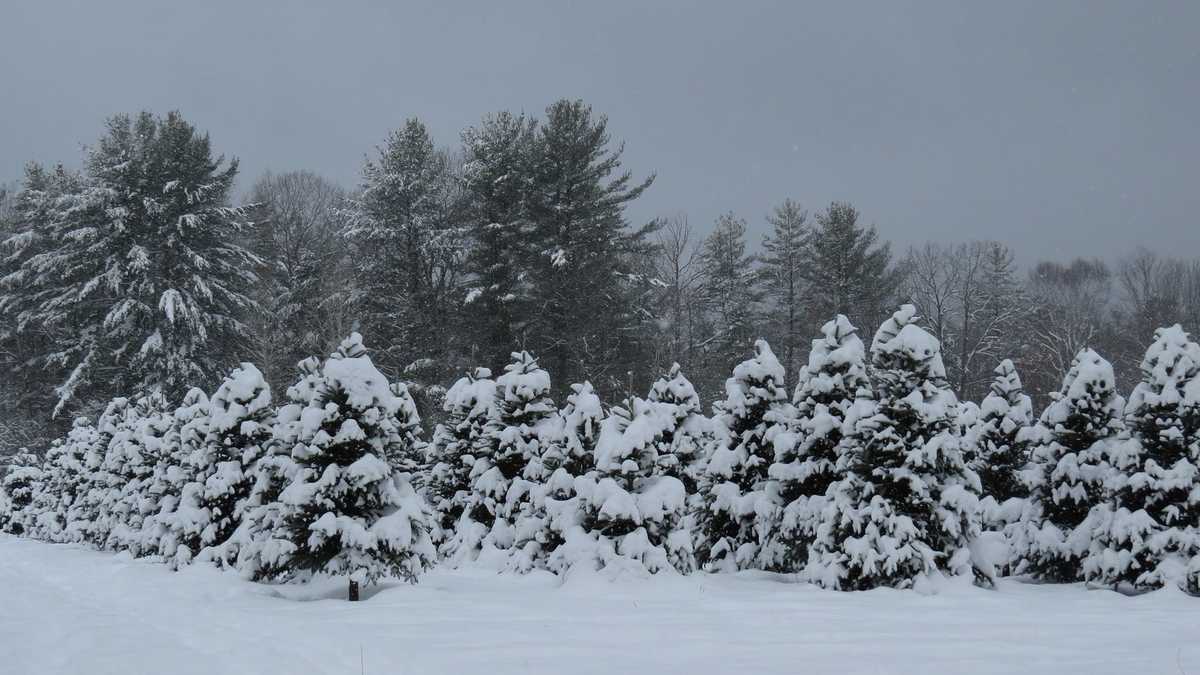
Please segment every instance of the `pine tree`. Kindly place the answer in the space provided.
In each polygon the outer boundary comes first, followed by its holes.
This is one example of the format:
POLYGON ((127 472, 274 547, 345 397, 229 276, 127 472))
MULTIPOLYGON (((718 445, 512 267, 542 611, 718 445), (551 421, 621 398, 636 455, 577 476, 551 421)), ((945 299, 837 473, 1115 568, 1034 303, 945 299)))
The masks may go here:
POLYGON ((695 547, 697 561, 707 570, 743 569, 756 564, 766 525, 757 521, 758 509, 765 498, 768 468, 774 459, 774 450, 767 439, 769 426, 768 415, 787 403, 783 368, 765 341, 759 339, 755 344, 755 356, 737 366, 725 385, 726 397, 714 405, 714 413, 724 428, 723 436, 708 461, 700 489, 702 504, 697 516, 697 543, 695 547))
POLYGON ((110 488, 121 480, 108 472, 106 464, 108 449, 118 428, 127 412, 129 401, 122 396, 110 401, 96 423, 96 438, 94 444, 85 451, 83 464, 84 470, 78 491, 79 495, 68 514, 68 527, 72 541, 88 544, 95 547, 103 547, 108 536, 107 509, 110 488))
POLYGON ((1132 438, 1114 445, 1110 459, 1114 470, 1107 484, 1110 500, 1094 508, 1089 518, 1093 527, 1091 549, 1083 564, 1086 580, 1111 586, 1126 584, 1138 590, 1151 590, 1165 585, 1200 549, 1197 533, 1200 522, 1200 375, 1200 348, 1178 324, 1158 329, 1141 365, 1142 379, 1135 388, 1124 411, 1132 438))
POLYGON ((422 468, 426 465, 427 444, 424 439, 420 416, 408 383, 396 382, 389 385, 397 401, 396 424, 401 440, 400 444, 389 457, 396 471, 414 474, 414 488, 423 492, 426 486, 422 468))
POLYGON ((206 439, 190 461, 195 470, 194 482, 201 488, 192 492, 197 498, 194 507, 204 514, 198 538, 190 542, 193 555, 211 546, 210 555, 215 562, 232 564, 238 554, 235 545, 225 546, 237 527, 254 484, 253 469, 256 462, 265 455, 273 424, 271 391, 262 373, 253 364, 243 363, 228 375, 210 398, 206 439))
MULTIPOLYGON (((977 519, 979 479, 963 462, 961 443, 955 428, 958 403, 948 385, 937 339, 916 325, 916 309, 906 304, 878 329, 871 346, 872 385, 876 397, 868 413, 851 415, 856 453, 851 462, 854 476, 850 483, 855 503, 850 512, 832 519, 836 527, 849 527, 853 534, 840 540, 841 550, 821 549, 819 567, 829 573, 832 553, 833 575, 820 577, 821 582, 844 590, 865 589, 881 586, 910 587, 922 578, 942 572, 956 574, 970 568, 968 544, 978 531, 977 519)), ((839 494, 832 502, 837 509, 839 494)))
POLYGON ((816 222, 809 238, 810 257, 803 274, 808 282, 808 300, 812 316, 828 316, 853 313, 865 325, 879 325, 887 315, 886 308, 898 285, 898 275, 892 264, 889 243, 878 244, 875 227, 864 228, 858 224, 859 212, 847 203, 834 202, 825 210, 816 215, 816 222))
POLYGON ((439 520, 440 530, 447 537, 464 513, 471 485, 471 472, 478 455, 478 448, 488 423, 495 415, 496 383, 491 377, 491 371, 485 368, 476 368, 471 373, 457 381, 447 392, 443 406, 448 418, 436 427, 430 445, 429 496, 439 520))
POLYGON ((163 491, 158 512, 152 519, 150 538, 157 537, 157 552, 175 568, 190 562, 199 545, 200 534, 207 521, 207 515, 196 506, 202 495, 203 485, 195 481, 196 469, 193 461, 204 445, 208 430, 210 403, 207 395, 203 390, 194 387, 189 390, 173 413, 165 451, 155 473, 155 479, 163 491))
POLYGON ((122 391, 160 391, 170 396, 181 395, 187 384, 212 382, 247 333, 240 317, 254 307, 244 290, 254 279, 255 258, 235 242, 248 225, 241 210, 227 206, 238 163, 212 157, 209 140, 175 112, 161 119, 144 112, 136 117, 116 116, 108 122, 108 133, 87 155, 84 185, 76 192, 64 196, 48 230, 53 245, 24 262, 22 269, 28 302, 21 313, 18 327, 35 327, 57 337, 33 362, 67 370, 58 388, 58 409, 87 392, 122 391))
POLYGON ((560 427, 562 438, 556 443, 551 443, 549 456, 544 456, 543 462, 551 472, 561 467, 570 476, 582 476, 595 469, 595 450, 605 416, 600 398, 596 394, 590 382, 572 385, 565 405, 559 413, 562 421, 560 427))
POLYGON ((1005 359, 994 370, 996 376, 991 385, 991 391, 980 406, 980 416, 972 433, 974 450, 968 464, 980 477, 983 496, 992 498, 998 506, 1010 499, 1027 497, 1028 489, 1020 474, 1028 461, 1028 450, 1021 438, 1022 432, 1033 423, 1031 399, 1024 392, 1020 378, 1011 360, 1005 359))
POLYGON ((521 343, 529 314, 529 281, 526 276, 530 227, 526 207, 529 184, 528 180, 536 123, 524 116, 502 112, 484 119, 481 125, 463 132, 464 155, 463 180, 465 214, 473 241, 464 266, 472 282, 465 298, 464 317, 476 358, 494 366, 504 361, 514 345, 521 343))
POLYGON ((41 459, 26 449, 22 449, 11 460, 0 487, 6 496, 6 511, 0 511, 0 531, 16 535, 28 535, 35 526, 36 518, 34 499, 41 487, 44 476, 41 459))
POLYGON ((775 443, 775 459, 769 470, 770 478, 778 484, 774 491, 783 509, 779 530, 772 534, 772 543, 766 557, 768 567, 795 572, 804 567, 827 492, 831 485, 845 477, 852 455, 844 440, 843 427, 860 389, 870 389, 865 360, 865 349, 854 327, 843 314, 822 326, 822 337, 813 341, 807 366, 801 372, 793 400, 797 425, 795 433, 779 435, 775 443))
POLYGON ((516 559, 506 563, 527 569, 539 552, 524 547, 516 528, 521 520, 530 516, 538 505, 540 485, 547 476, 542 459, 556 435, 557 409, 549 396, 551 384, 549 375, 528 352, 513 352, 511 362, 497 380, 498 398, 495 415, 488 425, 488 430, 497 439, 492 457, 492 469, 478 478, 472 491, 495 501, 493 508, 494 522, 481 544, 484 549, 512 550, 505 556, 516 559))
POLYGON ((634 253, 649 250, 645 239, 652 227, 629 229, 624 207, 642 194, 655 178, 634 182, 630 172, 621 170, 622 145, 612 145, 606 118, 581 101, 560 100, 547 107, 545 122, 538 127, 528 170, 529 186, 526 203, 530 227, 528 268, 531 298, 537 311, 529 315, 531 344, 556 375, 568 382, 587 378, 600 384, 609 372, 624 373, 638 364, 643 345, 637 338, 643 315, 636 311, 637 293, 631 262, 634 253))
POLYGON ((709 419, 704 415, 699 396, 691 382, 685 377, 678 363, 673 363, 666 376, 654 382, 647 398, 665 422, 656 450, 656 474, 675 477, 683 483, 688 495, 696 494, 703 467, 716 436, 709 419))
POLYGON ((55 542, 66 542, 75 540, 72 525, 72 511, 83 496, 86 483, 86 457, 89 452, 94 452, 97 439, 96 429, 86 417, 75 418, 71 429, 58 447, 53 447, 46 457, 47 473, 42 495, 47 509, 39 522, 40 538, 55 542))
POLYGON ((753 257, 746 253, 746 223, 732 214, 725 214, 718 219, 713 231, 704 241, 701 258, 704 281, 699 294, 712 323, 712 335, 706 342, 710 367, 706 369, 713 376, 701 382, 702 392, 715 394, 725 374, 736 365, 741 349, 754 338, 756 318, 760 296, 753 270, 753 257))
POLYGON ((251 472, 253 484, 240 512, 239 525, 229 540, 237 549, 237 569, 243 577, 257 581, 285 578, 289 574, 288 564, 295 547, 285 526, 289 507, 281 502, 281 493, 295 480, 300 468, 291 454, 301 444, 303 432, 302 419, 304 412, 310 408, 322 388, 321 362, 313 356, 296 363, 300 379, 285 391, 288 403, 276 409, 269 438, 265 445, 265 453, 253 466, 251 472))
POLYGON ((345 234, 354 247, 355 281, 351 298, 366 331, 382 348, 373 361, 388 374, 417 373, 433 382, 441 380, 440 364, 447 362, 454 333, 446 329, 452 316, 451 295, 457 292, 457 241, 454 229, 449 156, 435 148, 424 123, 412 117, 399 129, 391 133, 379 149, 377 158, 367 160, 363 166, 361 191, 347 203, 345 234))
POLYGON ((787 199, 766 219, 773 231, 763 238, 760 260, 765 293, 774 302, 774 311, 767 314, 773 326, 771 330, 783 347, 783 366, 799 371, 803 333, 806 327, 805 293, 807 285, 804 268, 809 257, 807 240, 808 230, 808 214, 794 201, 787 199))
POLYGON ((1113 444, 1124 429, 1120 414, 1125 403, 1116 392, 1111 364, 1094 351, 1085 348, 1077 354, 1061 387, 1028 436, 1031 444, 1034 484, 1031 490, 1031 512, 1013 527, 1013 549, 1018 560, 1017 573, 1026 572, 1041 580, 1057 582, 1073 582, 1083 579, 1082 560, 1091 542, 1091 534, 1085 523, 1090 510, 1105 498, 1105 486, 1113 444))
POLYGON ((357 600, 360 583, 372 584, 386 574, 412 581, 434 561, 435 551, 429 536, 430 518, 427 507, 411 486, 409 474, 393 474, 388 458, 403 443, 395 422, 399 404, 383 375, 373 366, 357 333, 353 333, 322 366, 320 391, 300 415, 300 442, 292 452, 300 468, 295 480, 279 496, 288 509, 285 526, 293 548, 288 565, 295 570, 349 576, 350 600, 357 600))

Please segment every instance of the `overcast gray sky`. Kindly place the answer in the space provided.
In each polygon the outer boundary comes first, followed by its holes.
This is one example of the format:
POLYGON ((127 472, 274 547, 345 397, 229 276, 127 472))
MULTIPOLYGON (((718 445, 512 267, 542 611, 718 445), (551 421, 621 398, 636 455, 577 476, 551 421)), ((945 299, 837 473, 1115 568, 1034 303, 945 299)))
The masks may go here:
POLYGON ((770 207, 788 196, 815 210, 833 199, 851 201, 899 247, 929 239, 997 238, 1014 246, 1025 264, 1038 257, 1115 256, 1141 243, 1166 254, 1200 255, 1200 2, 835 2, 477 2, 91 1, 37 0, 0 6, 0 180, 16 179, 25 160, 79 162, 79 147, 98 138, 104 117, 118 112, 178 110, 212 135, 217 150, 242 159, 243 187, 264 170, 310 169, 352 186, 365 153, 410 115, 424 119, 441 144, 456 144, 459 131, 495 109, 540 111, 555 98, 580 96, 610 118, 611 133, 627 142, 626 163, 638 176, 657 171, 658 181, 629 213, 634 220, 683 211, 699 226, 730 210, 748 219, 757 240, 770 207))

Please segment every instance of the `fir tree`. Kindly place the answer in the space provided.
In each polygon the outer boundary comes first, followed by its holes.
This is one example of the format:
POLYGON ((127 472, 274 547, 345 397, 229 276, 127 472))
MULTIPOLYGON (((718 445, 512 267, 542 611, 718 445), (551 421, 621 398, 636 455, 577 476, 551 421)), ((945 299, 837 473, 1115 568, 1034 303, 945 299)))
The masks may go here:
POLYGON ((41 488, 44 477, 41 460, 34 454, 23 448, 10 461, 8 469, 0 486, 6 497, 6 511, 0 511, 0 531, 16 535, 29 535, 36 522, 34 507, 35 496, 41 488))
POLYGON ((1125 429, 1120 416, 1124 402, 1115 391, 1112 365, 1091 349, 1084 349, 1078 353, 1061 387, 1028 436, 1032 449, 1033 479, 1031 512, 1014 526, 1012 540, 1018 562, 1017 571, 1030 573, 1037 579, 1056 582, 1073 582, 1083 579, 1082 559, 1091 543, 1091 534, 1085 523, 1090 510, 1105 498, 1105 485, 1113 443, 1125 429))
POLYGON ((783 365, 799 372, 799 362, 806 317, 805 300, 806 283, 804 268, 809 258, 807 237, 809 229, 807 211, 788 198, 766 218, 773 231, 763 238, 760 260, 765 293, 774 303, 775 310, 767 315, 773 326, 773 334, 779 336, 779 342, 783 344, 783 365))
POLYGON ((822 337, 813 341, 807 366, 801 371, 793 400, 797 425, 795 433, 778 435, 775 442, 775 460, 768 471, 771 479, 777 483, 775 493, 783 509, 779 530, 772 535, 772 543, 766 559, 768 567, 796 572, 804 567, 827 490, 836 482, 844 478, 851 459, 843 431, 844 425, 860 389, 870 389, 865 360, 865 349, 854 327, 845 316, 839 315, 822 326, 822 337))
POLYGON ((825 316, 854 313, 866 326, 880 324, 887 315, 885 309, 898 284, 898 274, 893 266, 889 243, 880 244, 874 227, 865 228, 858 224, 859 213, 851 204, 835 202, 817 215, 815 225, 809 238, 809 257, 803 275, 808 282, 808 302, 813 316, 825 316))
POLYGON ((386 574, 412 581, 434 561, 435 552, 429 536, 429 512, 410 484, 410 474, 393 474, 388 458, 402 443, 395 416, 400 405, 382 374, 373 366, 357 333, 352 334, 322 367, 320 391, 300 415, 300 439, 292 454, 300 468, 295 480, 279 496, 288 509, 285 525, 292 547, 289 565, 293 570, 345 575, 350 577, 350 599, 357 600, 359 583, 371 584, 386 574))
POLYGON ((774 459, 774 451, 767 439, 769 414, 787 403, 783 368, 765 341, 759 339, 755 344, 755 356, 737 366, 725 385, 726 397, 714 406, 714 412, 723 427, 723 437, 708 460, 700 490, 702 501, 697 517, 696 560, 708 570, 743 569, 756 564, 766 525, 758 521, 758 510, 764 499, 769 466, 774 459))
POLYGON ((1084 562, 1085 578, 1092 582, 1115 586, 1125 584, 1137 590, 1151 590, 1165 585, 1200 549, 1197 533, 1200 522, 1200 375, 1200 348, 1178 324, 1158 329, 1141 365, 1142 379, 1135 388, 1125 408, 1125 418, 1132 438, 1115 445, 1109 459, 1114 467, 1106 486, 1111 499, 1095 508, 1089 518, 1093 527, 1091 551, 1084 562))
POLYGON ((1030 399, 1024 392, 1020 378, 1011 360, 1005 359, 996 367, 990 393, 980 405, 980 416, 972 432, 974 451, 969 459, 970 466, 980 477, 983 495, 999 505, 1012 498, 1023 498, 1029 493, 1020 473, 1029 460, 1027 448, 1021 438, 1022 432, 1032 424, 1032 407, 1030 399))
POLYGON ((685 377, 679 364, 673 363, 666 376, 655 381, 646 399, 666 423, 657 442, 656 456, 657 474, 675 477, 683 483, 688 495, 696 494, 699 481, 703 473, 703 466, 716 435, 711 426, 710 420, 704 415, 699 396, 691 382, 685 377))
POLYGON ((487 368, 476 368, 471 373, 457 381, 447 392, 443 406, 448 418, 436 427, 430 444, 429 497, 438 516, 441 532, 447 537, 462 516, 471 486, 471 472, 478 455, 478 449, 488 423, 495 415, 496 384, 487 368))
POLYGON ((701 257, 704 281, 700 291, 700 299, 711 318, 713 332, 706 348, 710 355, 707 360, 712 364, 707 370, 714 376, 712 381, 702 381, 701 388, 707 394, 715 394, 725 374, 736 365, 740 352, 754 337, 760 294, 753 270, 753 257, 746 252, 746 223, 732 214, 726 214, 719 217, 712 233, 704 240, 701 257))
MULTIPOLYGON (((942 572, 956 574, 970 568, 968 544, 978 531, 977 518, 979 479, 963 462, 961 443, 955 428, 958 403, 948 385, 937 339, 916 325, 917 318, 914 306, 906 304, 878 329, 871 346, 872 385, 876 396, 870 409, 850 416, 856 453, 850 462, 854 478, 835 489, 850 488, 853 503, 849 512, 826 520, 844 531, 832 539, 839 549, 818 548, 818 581, 846 590, 883 586, 910 587, 924 577, 942 572)), ((834 495, 834 509, 845 495, 834 495)))

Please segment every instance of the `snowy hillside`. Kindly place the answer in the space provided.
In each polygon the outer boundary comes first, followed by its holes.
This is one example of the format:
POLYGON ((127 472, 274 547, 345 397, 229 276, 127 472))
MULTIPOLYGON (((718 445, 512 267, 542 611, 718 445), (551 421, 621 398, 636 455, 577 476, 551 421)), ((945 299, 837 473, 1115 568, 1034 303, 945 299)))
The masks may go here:
POLYGON ((1170 589, 1130 598, 1110 591, 1087 592, 1079 585, 1031 585, 1003 579, 997 591, 982 590, 963 582, 932 596, 887 589, 858 593, 826 591, 765 574, 657 576, 651 581, 572 577, 564 586, 549 574, 500 575, 477 569, 433 570, 414 586, 396 583, 370 588, 363 603, 345 603, 343 580, 284 588, 253 584, 203 565, 173 573, 164 566, 67 545, 53 545, 0 535, 0 672, 105 675, 246 673, 332 674, 585 673, 923 673, 1200 673, 1196 600, 1170 589))

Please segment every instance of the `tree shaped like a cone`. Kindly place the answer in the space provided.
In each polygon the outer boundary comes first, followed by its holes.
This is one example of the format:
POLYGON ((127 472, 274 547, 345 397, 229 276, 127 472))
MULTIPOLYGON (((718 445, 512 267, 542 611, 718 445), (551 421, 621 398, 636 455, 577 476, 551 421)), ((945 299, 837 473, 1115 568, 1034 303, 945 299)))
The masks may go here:
POLYGON ((372 364, 357 332, 344 341, 323 366, 318 394, 300 415, 301 441, 292 452, 300 470, 294 482, 279 496, 289 510, 285 525, 293 548, 289 562, 295 569, 349 576, 351 599, 356 599, 358 584, 371 584, 387 574, 413 582, 433 562, 435 554, 429 534, 430 516, 421 498, 413 491, 408 474, 393 473, 387 457, 403 445, 395 416, 401 404, 382 375, 372 364))
POLYGON ((698 562, 707 569, 744 569, 756 564, 763 536, 757 520, 759 503, 764 500, 768 468, 774 459, 774 449, 767 440, 768 415, 788 401, 784 385, 784 370, 764 339, 755 342, 755 357, 738 365, 725 385, 726 398, 714 406, 718 419, 723 423, 725 439, 719 443, 708 461, 700 490, 702 503, 697 518, 698 529, 696 555, 698 562))
MULTIPOLYGON (((860 454, 852 461, 857 505, 851 510, 850 535, 841 540, 835 586, 844 589, 866 589, 879 586, 910 587, 924 577, 942 572, 961 573, 970 569, 969 541, 977 534, 978 477, 964 465, 955 419, 959 405, 946 380, 937 339, 916 325, 917 316, 913 305, 904 305, 880 327, 871 345, 875 400, 869 413, 853 418, 853 435, 860 454)), ((837 522, 846 527, 844 514, 837 522)))
POLYGON ((694 386, 684 375, 678 363, 673 363, 667 375, 653 384, 647 400, 668 422, 657 442, 657 473, 679 479, 684 485, 689 495, 696 494, 703 471, 703 465, 715 437, 710 420, 704 415, 700 399, 694 386))
POLYGON ((1105 496, 1105 480, 1109 471, 1108 460, 1114 443, 1124 428, 1120 417, 1124 402, 1115 392, 1112 365, 1091 349, 1084 349, 1076 356, 1060 390, 1030 432, 1034 476, 1030 512, 1012 527, 1011 538, 1018 563, 1017 572, 1026 572, 1043 581, 1072 582, 1083 580, 1082 560, 1090 544, 1091 535, 1084 523, 1089 513, 1105 496))
POLYGON ((437 515, 442 535, 448 538, 461 517, 468 499, 471 483, 471 472, 478 454, 478 448, 488 422, 494 414, 496 385, 488 368, 476 368, 471 373, 455 382, 446 393, 443 409, 448 415, 445 421, 436 427, 430 447, 429 495, 437 515))
POLYGON ((805 566, 818 519, 825 506, 826 492, 832 484, 846 476, 851 458, 843 434, 844 423, 860 389, 870 389, 865 360, 865 348, 854 327, 845 316, 839 315, 822 326, 822 337, 813 341, 807 366, 801 372, 793 401, 797 423, 796 433, 777 435, 775 461, 769 469, 770 478, 777 482, 777 498, 783 507, 781 521, 764 560, 770 568, 797 572, 805 566))
POLYGON ((992 498, 998 505, 1010 499, 1026 497, 1029 490, 1019 474, 1027 462, 1027 448, 1021 432, 1032 424, 1032 407, 1030 399, 1024 392, 1021 380, 1011 360, 1005 359, 995 369, 996 376, 991 385, 991 390, 980 406, 980 416, 974 431, 975 452, 969 464, 980 476, 983 496, 992 498))
MULTIPOLYGON (((1142 378, 1130 397, 1124 413, 1132 438, 1114 445, 1110 459, 1113 471, 1107 476, 1110 501, 1095 508, 1089 518, 1093 527, 1091 551, 1084 563, 1085 577, 1091 582, 1114 586, 1127 585, 1137 590, 1150 590, 1164 586, 1200 551, 1197 528, 1200 522, 1200 348, 1178 324, 1156 330, 1155 339, 1141 363, 1142 378)), ((1200 592, 1200 577, 1192 576, 1187 582, 1192 592, 1200 592)))

